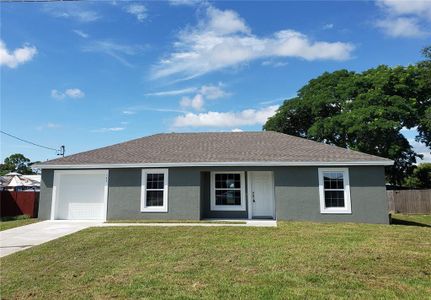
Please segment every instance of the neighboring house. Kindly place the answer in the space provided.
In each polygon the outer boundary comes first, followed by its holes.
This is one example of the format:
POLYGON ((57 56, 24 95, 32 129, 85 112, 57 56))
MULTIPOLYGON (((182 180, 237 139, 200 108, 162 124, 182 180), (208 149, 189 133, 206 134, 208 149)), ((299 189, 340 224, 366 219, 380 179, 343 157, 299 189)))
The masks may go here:
POLYGON ((15 191, 39 191, 40 187, 41 175, 23 175, 16 172, 12 172, 0 177, 0 190, 15 191))
POLYGON ((385 190, 384 166, 393 165, 391 160, 275 132, 187 133, 158 134, 45 162, 38 165, 42 170, 42 178, 39 208, 39 219, 98 219, 102 220, 161 219, 190 219, 225 218, 240 219, 267 218, 281 220, 298 220, 348 222, 388 223, 388 209, 385 190))

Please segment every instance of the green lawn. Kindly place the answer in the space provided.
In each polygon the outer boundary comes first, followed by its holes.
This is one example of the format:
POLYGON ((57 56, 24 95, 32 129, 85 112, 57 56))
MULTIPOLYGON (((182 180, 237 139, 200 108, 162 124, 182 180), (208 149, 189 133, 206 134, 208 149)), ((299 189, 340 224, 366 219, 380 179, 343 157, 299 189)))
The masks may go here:
POLYGON ((18 216, 16 217, 5 217, 1 219, 0 220, 0 231, 1 231, 17 227, 26 225, 37 222, 39 220, 34 218, 30 218, 27 216, 18 216))
POLYGON ((86 299, 128 298, 165 299, 269 299, 306 298, 393 299, 397 298, 428 299, 431 294, 431 227, 354 224, 329 224, 302 222, 280 222, 278 228, 220 227, 118 227, 91 228, 1 259, 1 292, 4 299, 26 298, 53 299, 63 298, 86 299))
POLYGON ((392 223, 396 225, 403 225, 422 226, 430 226, 431 228, 431 215, 409 215, 397 214, 393 214, 392 217, 392 223))

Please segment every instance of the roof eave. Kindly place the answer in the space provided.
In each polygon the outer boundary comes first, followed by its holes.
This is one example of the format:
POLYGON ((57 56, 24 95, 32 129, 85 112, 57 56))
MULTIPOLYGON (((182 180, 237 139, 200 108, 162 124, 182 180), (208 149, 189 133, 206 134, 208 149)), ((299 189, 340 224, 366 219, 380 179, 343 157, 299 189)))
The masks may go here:
POLYGON ((123 168, 146 168, 169 167, 195 167, 228 166, 391 166, 395 162, 391 160, 373 160, 371 161, 326 161, 328 162, 310 161, 284 162, 276 161, 263 161, 247 162, 243 161, 239 162, 188 162, 166 163, 137 163, 115 164, 109 164, 105 163, 97 164, 36 164, 32 167, 43 169, 100 169, 123 168))

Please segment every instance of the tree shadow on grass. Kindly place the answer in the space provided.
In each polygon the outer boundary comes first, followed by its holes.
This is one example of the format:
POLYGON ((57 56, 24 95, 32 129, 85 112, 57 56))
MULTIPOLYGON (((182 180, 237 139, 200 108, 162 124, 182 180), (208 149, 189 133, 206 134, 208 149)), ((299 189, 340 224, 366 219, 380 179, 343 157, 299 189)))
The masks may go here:
POLYGON ((396 218, 397 217, 392 217, 391 221, 391 225, 400 225, 409 226, 426 227, 431 228, 431 225, 426 224, 424 223, 420 223, 418 222, 405 220, 396 218))

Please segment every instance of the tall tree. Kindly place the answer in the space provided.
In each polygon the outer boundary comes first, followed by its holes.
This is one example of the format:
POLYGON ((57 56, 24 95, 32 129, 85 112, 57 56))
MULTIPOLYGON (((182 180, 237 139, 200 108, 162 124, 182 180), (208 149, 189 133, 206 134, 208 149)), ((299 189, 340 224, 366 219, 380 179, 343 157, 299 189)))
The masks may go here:
POLYGON ((32 170, 29 165, 30 165, 30 159, 29 159, 22 154, 18 153, 11 155, 4 160, 4 164, 1 165, 0 171, 1 175, 4 175, 10 172, 17 172, 23 174, 33 174, 32 170))
POLYGON ((414 169, 411 175, 407 178, 406 177, 405 185, 411 188, 431 188, 431 163, 422 163, 417 166, 414 169))
POLYGON ((419 135, 418 139, 429 143, 431 119, 427 115, 428 113, 431 90, 429 67, 428 62, 423 62, 413 66, 392 68, 387 66, 381 66, 359 73, 342 70, 331 73, 325 73, 313 80, 299 90, 297 97, 285 101, 274 116, 270 118, 264 126, 264 130, 273 130, 303 137, 318 141, 393 159, 395 163, 393 167, 389 167, 387 171, 389 182, 400 183, 411 173, 413 163, 421 156, 414 152, 409 142, 401 133, 402 127, 410 128, 418 126, 419 135))
POLYGON ((418 127, 417 129, 419 133, 417 140, 424 143, 429 147, 431 147, 431 46, 430 46, 423 49, 422 53, 426 59, 423 61, 417 64, 418 70, 418 75, 420 79, 418 83, 420 85, 418 89, 423 92, 419 96, 417 100, 418 123, 418 127))

